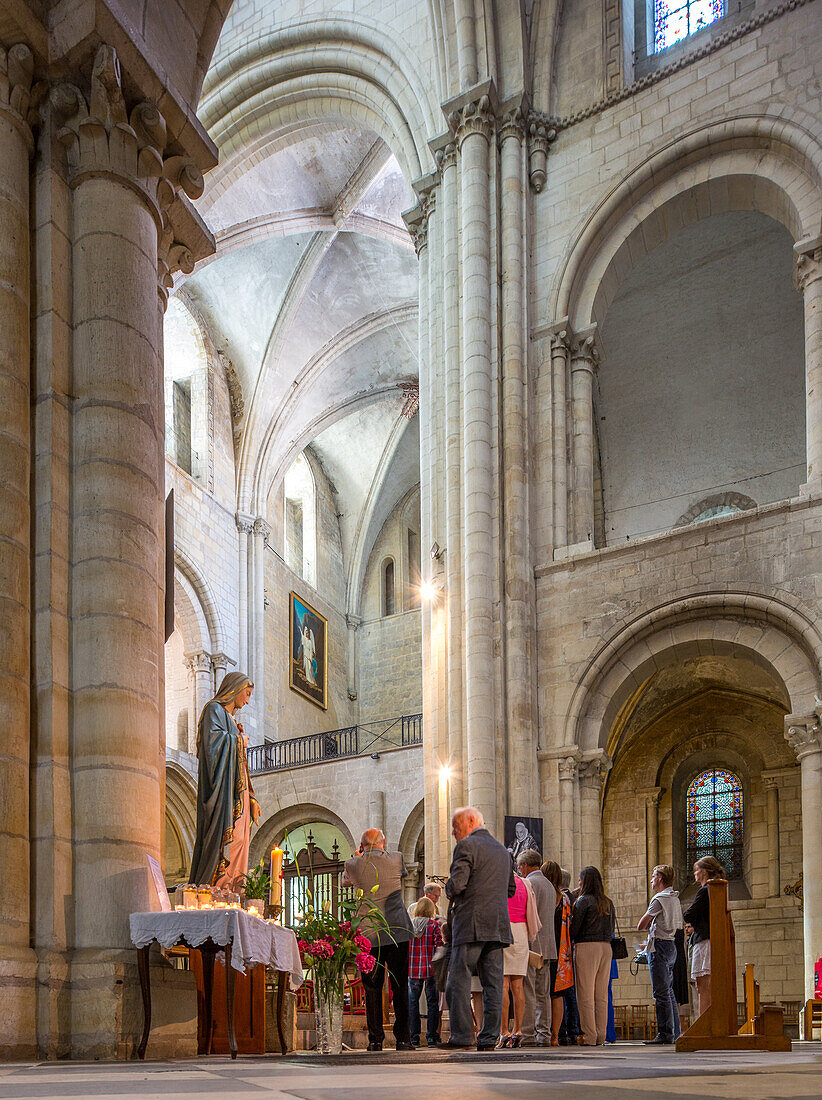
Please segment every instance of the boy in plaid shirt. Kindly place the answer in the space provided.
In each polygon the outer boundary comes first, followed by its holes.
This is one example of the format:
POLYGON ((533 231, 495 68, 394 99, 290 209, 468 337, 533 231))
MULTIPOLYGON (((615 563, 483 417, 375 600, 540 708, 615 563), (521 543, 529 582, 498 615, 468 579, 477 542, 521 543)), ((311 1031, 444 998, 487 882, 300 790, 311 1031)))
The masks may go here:
POLYGON ((417 904, 413 912, 414 937, 409 942, 409 1002, 411 1043, 417 1047, 420 1041, 421 1021, 419 1007, 420 998, 424 987, 427 1001, 427 1046, 439 1046, 441 1042, 439 1034, 439 995, 431 966, 431 960, 436 948, 442 945, 443 941, 434 903, 425 896, 417 904))

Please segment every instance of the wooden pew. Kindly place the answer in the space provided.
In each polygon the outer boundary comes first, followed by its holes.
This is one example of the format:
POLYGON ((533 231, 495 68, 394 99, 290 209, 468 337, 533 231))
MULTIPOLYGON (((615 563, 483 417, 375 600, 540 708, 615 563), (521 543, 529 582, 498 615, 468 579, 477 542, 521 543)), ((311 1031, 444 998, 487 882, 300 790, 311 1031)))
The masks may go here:
POLYGON ((782 1008, 775 1006, 758 1007, 758 992, 753 977, 753 967, 746 968, 746 1001, 749 1019, 738 1032, 736 1015, 737 995, 735 941, 733 923, 728 907, 728 882, 719 878, 708 880, 710 908, 711 972, 711 1005, 676 1042, 676 1050, 682 1052, 702 1050, 752 1050, 791 1051, 791 1040, 783 1035, 782 1008), (751 1019, 750 1012, 755 1008, 755 1014, 751 1019))

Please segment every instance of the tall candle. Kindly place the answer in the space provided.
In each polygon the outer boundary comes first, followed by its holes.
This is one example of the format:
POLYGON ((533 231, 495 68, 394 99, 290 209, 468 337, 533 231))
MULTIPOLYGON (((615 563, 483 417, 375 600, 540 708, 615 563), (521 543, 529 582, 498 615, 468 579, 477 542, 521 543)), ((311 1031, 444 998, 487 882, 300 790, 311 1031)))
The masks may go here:
POLYGON ((280 905, 282 901, 282 871, 284 851, 278 847, 274 847, 271 852, 270 863, 270 883, 269 904, 274 905, 280 905))

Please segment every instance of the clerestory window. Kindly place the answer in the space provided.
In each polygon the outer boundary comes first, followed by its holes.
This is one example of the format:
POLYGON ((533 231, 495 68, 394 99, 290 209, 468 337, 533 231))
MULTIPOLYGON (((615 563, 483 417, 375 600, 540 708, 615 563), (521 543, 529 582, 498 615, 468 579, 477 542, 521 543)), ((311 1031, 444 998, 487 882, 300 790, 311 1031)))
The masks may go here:
POLYGON ((653 0, 653 52, 657 53, 664 50, 706 27, 720 18, 725 14, 725 0, 653 0))

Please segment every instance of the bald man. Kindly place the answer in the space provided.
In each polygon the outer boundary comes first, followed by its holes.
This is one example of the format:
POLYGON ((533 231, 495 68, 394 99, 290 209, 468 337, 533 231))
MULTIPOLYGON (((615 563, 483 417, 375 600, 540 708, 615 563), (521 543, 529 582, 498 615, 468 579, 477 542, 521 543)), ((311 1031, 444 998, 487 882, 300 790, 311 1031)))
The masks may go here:
POLYGON ((481 814, 473 806, 456 810, 452 820, 452 833, 456 841, 448 881, 444 890, 451 901, 451 957, 446 988, 452 1038, 444 1046, 463 1049, 472 1045, 472 1019, 470 1001, 471 975, 476 972, 482 985, 483 1021, 476 1041, 479 1052, 493 1050, 500 1034, 502 1011, 503 949, 513 941, 508 911, 508 900, 515 892, 514 866, 510 853, 487 831, 481 814))
POLYGON ((408 990, 409 942, 413 934, 413 927, 402 898, 402 880, 407 874, 402 855, 398 852, 386 852, 386 836, 378 829, 370 828, 363 833, 359 848, 353 857, 346 861, 342 884, 362 891, 358 920, 360 930, 370 940, 377 963, 371 974, 362 974, 366 1005, 366 1019, 369 1035, 368 1051, 382 1051, 385 1036, 382 1011, 382 993, 386 971, 391 985, 395 1017, 394 1032, 397 1051, 411 1051, 415 1049, 410 1042, 408 990), (380 911, 388 927, 371 916, 375 908, 380 911))

